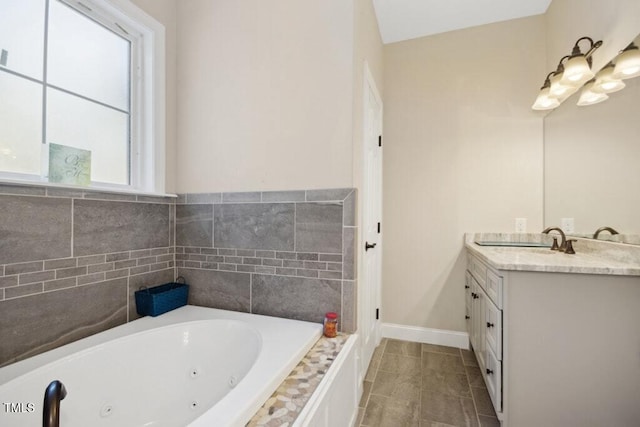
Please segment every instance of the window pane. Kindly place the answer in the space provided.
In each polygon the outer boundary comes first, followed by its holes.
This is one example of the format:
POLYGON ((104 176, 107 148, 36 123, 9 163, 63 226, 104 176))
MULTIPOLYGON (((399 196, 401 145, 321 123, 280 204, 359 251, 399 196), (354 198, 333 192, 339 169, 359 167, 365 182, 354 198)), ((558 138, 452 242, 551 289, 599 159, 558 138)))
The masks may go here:
POLYGON ((37 83, 0 71, 0 130, 0 171, 40 175, 41 171, 42 133, 42 85, 37 83))
POLYGON ((0 67, 3 67, 42 81, 43 67, 45 7, 45 0, 0 0, 0 67))
POLYGON ((54 89, 47 89, 47 142, 64 145, 91 151, 91 180, 99 182, 129 185, 128 163, 129 159, 129 115, 54 89))
POLYGON ((130 42, 71 8, 56 0, 50 2, 49 22, 48 73, 48 83, 76 93, 129 112, 129 62, 130 42))

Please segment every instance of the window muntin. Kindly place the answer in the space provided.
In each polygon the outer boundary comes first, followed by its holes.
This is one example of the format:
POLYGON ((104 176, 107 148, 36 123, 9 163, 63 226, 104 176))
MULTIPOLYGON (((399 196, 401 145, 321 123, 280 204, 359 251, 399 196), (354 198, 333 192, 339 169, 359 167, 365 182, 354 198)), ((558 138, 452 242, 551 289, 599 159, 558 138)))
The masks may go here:
MULTIPOLYGON (((7 99, 0 108, 0 121, 9 125, 0 127, 0 174, 8 178, 46 180, 48 172, 48 144, 53 143, 91 151, 91 185, 135 187, 134 171, 131 138, 136 121, 131 118, 135 81, 131 80, 132 53, 136 39, 118 23, 115 31, 96 21, 104 17, 104 10, 99 14, 84 4, 82 13, 59 0, 4 0, 2 8, 17 12, 22 27, 14 26, 15 33, 8 35, 12 42, 6 44, 0 37, 0 48, 8 51, 6 64, 0 65, 0 99, 7 99), (40 63, 31 53, 39 47, 40 63), (41 34, 42 42, 38 45, 33 34, 41 34), (39 99, 36 99, 34 87, 39 87, 39 99), (43 13, 39 20, 36 16, 37 12, 43 13), (24 6, 14 7, 15 2, 24 6)), ((0 26, 11 19, 3 10, 0 26)))

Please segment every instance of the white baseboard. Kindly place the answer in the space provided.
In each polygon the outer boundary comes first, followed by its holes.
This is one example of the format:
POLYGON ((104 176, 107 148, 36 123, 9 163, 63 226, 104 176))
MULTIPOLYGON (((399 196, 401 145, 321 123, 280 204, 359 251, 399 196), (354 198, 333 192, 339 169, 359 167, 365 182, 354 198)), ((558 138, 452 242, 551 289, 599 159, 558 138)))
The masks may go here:
POLYGON ((382 323, 381 328, 382 337, 408 341, 454 347, 465 349, 469 349, 469 338, 468 333, 463 332, 435 329, 395 324, 387 323, 382 323))

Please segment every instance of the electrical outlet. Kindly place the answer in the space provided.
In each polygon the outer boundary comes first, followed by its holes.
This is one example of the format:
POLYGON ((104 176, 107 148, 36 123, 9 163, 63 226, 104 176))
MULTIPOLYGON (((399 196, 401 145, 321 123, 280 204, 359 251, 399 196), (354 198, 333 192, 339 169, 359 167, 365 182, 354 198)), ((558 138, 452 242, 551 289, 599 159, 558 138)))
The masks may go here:
POLYGON ((526 233, 527 223, 527 219, 525 218, 516 218, 515 221, 515 228, 517 233, 526 233))
POLYGON ((561 226, 562 230, 566 233, 574 233, 575 231, 574 218, 562 218, 561 221, 561 226))

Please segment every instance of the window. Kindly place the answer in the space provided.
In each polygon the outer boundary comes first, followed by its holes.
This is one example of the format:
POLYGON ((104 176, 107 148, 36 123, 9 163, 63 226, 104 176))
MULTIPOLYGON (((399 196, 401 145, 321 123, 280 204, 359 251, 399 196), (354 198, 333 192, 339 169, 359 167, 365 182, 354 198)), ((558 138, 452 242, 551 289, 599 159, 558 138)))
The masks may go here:
POLYGON ((7 180, 34 181, 127 189, 155 193, 164 192, 164 28, 126 0, 0 0, 0 178, 7 180))

